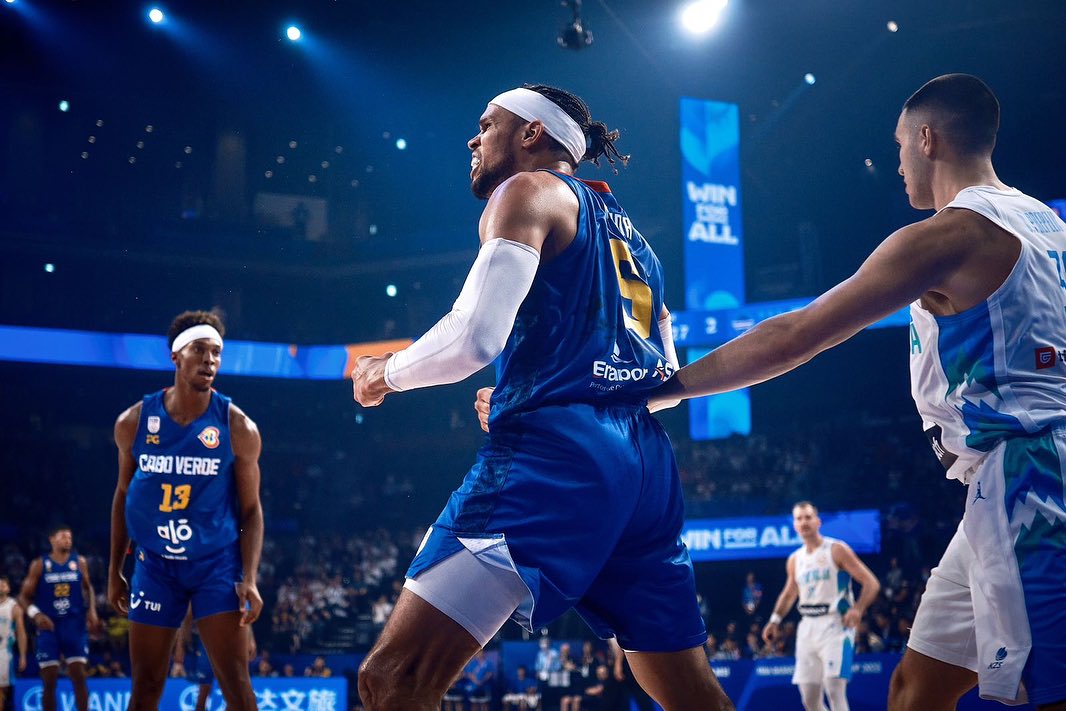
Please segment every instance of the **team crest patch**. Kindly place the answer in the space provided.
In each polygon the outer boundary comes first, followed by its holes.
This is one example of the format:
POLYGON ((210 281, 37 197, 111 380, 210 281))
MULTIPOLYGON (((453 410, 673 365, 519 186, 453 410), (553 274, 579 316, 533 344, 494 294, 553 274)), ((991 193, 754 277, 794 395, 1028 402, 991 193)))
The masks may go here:
POLYGON ((198 438, 204 446, 210 449, 218 448, 220 442, 219 429, 213 426, 210 426, 205 428, 198 436, 198 438))
POLYGON ((148 432, 154 434, 158 433, 160 431, 161 421, 159 416, 149 416, 147 419, 147 424, 148 432))

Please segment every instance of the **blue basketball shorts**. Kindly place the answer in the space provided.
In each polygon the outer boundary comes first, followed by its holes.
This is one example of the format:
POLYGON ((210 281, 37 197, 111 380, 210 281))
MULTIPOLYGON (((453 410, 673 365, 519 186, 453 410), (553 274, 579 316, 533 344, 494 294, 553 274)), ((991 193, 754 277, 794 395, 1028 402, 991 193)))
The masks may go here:
POLYGON ((240 608, 235 586, 243 579, 239 547, 229 546, 203 558, 192 560, 170 560, 140 548, 136 551, 135 566, 130 585, 129 619, 134 622, 176 629, 180 627, 191 602, 194 620, 219 613, 236 611, 240 608))
POLYGON ((601 638, 617 637, 624 650, 664 653, 702 645, 707 635, 697 606, 692 562, 680 537, 684 516, 681 486, 668 435, 646 409, 569 404, 518 414, 494 426, 475 463, 430 530, 406 574, 411 579, 465 548, 491 565, 512 568, 530 591, 511 618, 530 631, 545 625, 573 607, 601 638))
POLYGON ((40 667, 59 665, 61 655, 69 663, 86 662, 88 655, 88 638, 84 614, 62 617, 52 617, 55 629, 51 631, 37 630, 36 658, 40 667))

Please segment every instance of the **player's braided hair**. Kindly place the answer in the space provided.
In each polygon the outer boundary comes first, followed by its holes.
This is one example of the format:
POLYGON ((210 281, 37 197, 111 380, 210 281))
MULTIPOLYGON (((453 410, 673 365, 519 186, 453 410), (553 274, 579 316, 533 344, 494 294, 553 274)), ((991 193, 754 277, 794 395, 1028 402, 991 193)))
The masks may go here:
POLYGON ((609 130, 603 122, 593 121, 588 107, 582 99, 571 93, 555 87, 539 84, 526 84, 524 88, 534 91, 544 96, 561 108, 578 124, 588 139, 588 148, 581 160, 588 160, 599 166, 600 156, 605 157, 617 175, 616 162, 627 165, 631 155, 622 155, 615 145, 620 135, 619 130, 609 130))
POLYGON ((219 316, 214 312, 199 310, 195 311, 186 311, 175 317, 167 332, 168 346, 172 346, 176 337, 184 331, 199 324, 207 324, 215 328, 221 337, 225 335, 225 328, 219 316))

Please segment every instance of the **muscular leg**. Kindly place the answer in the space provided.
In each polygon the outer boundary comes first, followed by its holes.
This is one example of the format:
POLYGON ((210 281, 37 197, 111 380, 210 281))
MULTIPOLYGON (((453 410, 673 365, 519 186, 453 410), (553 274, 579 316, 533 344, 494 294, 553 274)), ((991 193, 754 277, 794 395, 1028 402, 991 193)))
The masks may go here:
POLYGON ((171 654, 177 630, 135 622, 131 622, 129 637, 131 668, 132 691, 128 711, 156 711, 164 689, 171 654))
POLYGON ((731 711, 735 708, 722 689, 710 668, 702 645, 684 651, 665 653, 643 652, 626 652, 626 657, 637 681, 665 711, 688 711, 692 709, 701 709, 709 711, 731 711))
POLYGON ((72 683, 75 699, 75 704, 78 711, 88 711, 88 705, 89 699, 86 678, 85 664, 81 662, 68 663, 68 673, 72 683))
POLYGON ((823 688, 821 684, 807 683, 798 684, 801 696, 802 705, 806 711, 825 711, 825 706, 823 700, 823 688))
POLYGON ((248 652, 249 644, 247 635, 251 632, 239 625, 241 613, 236 611, 215 614, 200 618, 196 622, 204 646, 216 675, 220 690, 226 702, 226 708, 235 711, 255 711, 257 703, 250 681, 248 652))
POLYGON ((910 711, 918 708, 924 711, 953 711, 960 698, 970 689, 976 686, 978 680, 976 672, 940 661, 907 648, 902 660, 893 673, 890 684, 888 706, 889 711, 910 711))
POLYGON ((58 665, 48 665, 50 666, 40 668, 40 674, 43 686, 42 699, 42 711, 56 711, 56 692, 58 677, 58 665))
POLYGON ((847 680, 837 677, 824 679, 823 683, 826 694, 828 698, 830 711, 849 711, 849 706, 846 694, 847 680))
POLYGON ((403 589, 385 627, 376 643, 361 665, 358 680, 359 695, 367 711, 435 711, 440 708, 441 698, 481 645, 465 628, 409 590, 403 589))

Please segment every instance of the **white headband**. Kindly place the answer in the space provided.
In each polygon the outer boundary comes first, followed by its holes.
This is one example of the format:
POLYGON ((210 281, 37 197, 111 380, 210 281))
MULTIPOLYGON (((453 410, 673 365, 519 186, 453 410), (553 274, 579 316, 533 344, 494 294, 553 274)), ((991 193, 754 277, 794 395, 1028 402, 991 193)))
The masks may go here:
POLYGON ((517 88, 501 93, 489 102, 505 109, 528 121, 538 120, 542 122, 547 133, 561 143, 574 159, 575 163, 580 163, 586 152, 586 137, 579 125, 559 106, 538 92, 522 88, 517 88))
POLYGON ((223 343, 222 337, 218 331, 212 326, 208 324, 198 324, 183 331, 174 339, 171 350, 176 353, 193 341, 203 339, 214 341, 221 347, 223 343))

